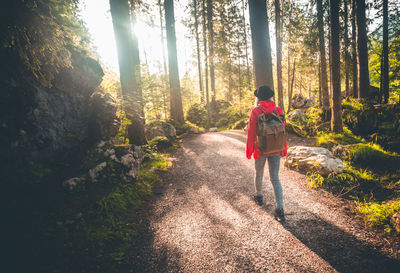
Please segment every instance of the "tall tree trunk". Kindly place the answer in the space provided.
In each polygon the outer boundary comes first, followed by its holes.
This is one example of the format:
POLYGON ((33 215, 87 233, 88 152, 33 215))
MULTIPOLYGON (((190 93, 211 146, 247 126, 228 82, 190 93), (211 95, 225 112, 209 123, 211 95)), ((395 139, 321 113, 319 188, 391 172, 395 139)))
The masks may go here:
POLYGON ((275 19, 276 41, 276 46, 277 68, 277 73, 278 95, 278 104, 283 111, 284 111, 283 95, 282 76, 282 66, 281 62, 282 58, 281 43, 281 21, 280 17, 281 15, 280 4, 280 0, 275 0, 275 19))
POLYGON ((321 71, 321 63, 319 60, 318 71, 318 94, 319 106, 322 107, 322 88, 321 71))
MULTIPOLYGON (((332 85, 332 78, 331 63, 332 61, 330 51, 331 53, 331 33, 330 20, 331 16, 330 14, 330 10, 328 7, 327 11, 328 17, 328 32, 329 30, 328 37, 328 58, 329 64, 328 63, 329 72, 329 98, 331 98, 333 86, 332 85)), ((329 2, 328 3, 329 5, 329 2)))
POLYGON ((208 117, 209 122, 210 120, 210 114, 211 116, 210 109, 209 88, 208 79, 208 61, 207 42, 207 33, 206 14, 205 0, 202 0, 202 11, 203 29, 203 41, 204 51, 205 71, 205 80, 206 100, 206 106, 208 117))
POLYGON ((248 48, 247 35, 247 31, 245 15, 245 2, 246 1, 242 0, 242 14, 243 26, 244 40, 245 46, 246 64, 246 68, 247 82, 248 90, 250 91, 252 88, 250 77, 250 70, 249 59, 248 48))
POLYGON ((366 11, 365 0, 359 0, 356 2, 357 24, 357 38, 358 60, 358 81, 359 85, 358 92, 358 98, 367 98, 369 93, 370 83, 369 75, 368 58, 367 38, 366 23, 366 17, 365 13, 366 11))
MULTIPOLYGON (((138 88, 137 90, 138 98, 140 102, 140 105, 141 115, 143 119, 143 123, 145 122, 144 107, 142 90, 141 79, 140 55, 139 48, 139 43, 137 35, 133 32, 132 33, 132 42, 133 62, 136 80, 138 88)), ((132 26, 136 26, 136 13, 135 2, 134 0, 130 0, 131 6, 131 18, 132 26)), ((146 62, 147 64, 147 60, 146 58, 146 62)))
POLYGON ((215 100, 216 97, 215 80, 214 57, 214 40, 213 19, 213 11, 212 0, 207 0, 207 26, 209 42, 208 44, 209 54, 209 59, 210 65, 209 63, 210 73, 210 80, 212 96, 213 96, 215 100))
POLYGON ((344 6, 344 55, 343 53, 344 60, 345 80, 345 93, 346 97, 350 96, 349 75, 349 69, 350 65, 349 64, 350 60, 349 53, 349 49, 350 43, 348 35, 348 0, 343 0, 344 6))
POLYGON ((199 80, 200 96, 200 102, 203 103, 204 103, 204 91, 203 86, 202 71, 201 64, 200 47, 200 43, 198 27, 198 23, 197 6, 197 0, 194 0, 193 2, 194 10, 195 28, 196 48, 197 53, 198 73, 199 80))
POLYGON ((319 42, 320 63, 321 67, 321 76, 322 98, 322 104, 323 108, 328 109, 329 107, 329 93, 327 81, 326 59, 325 48, 324 25, 322 0, 317 0, 317 19, 319 42))
POLYGON ((138 86, 135 74, 132 34, 131 27, 130 9, 128 0, 110 0, 110 7, 117 48, 120 76, 121 87, 124 99, 127 103, 127 107, 125 109, 128 118, 130 119, 131 123, 128 127, 128 137, 131 144, 140 145, 144 144, 146 141, 144 133, 144 124, 142 115, 141 100, 138 90, 138 86))
POLYGON ((388 0, 383 0, 383 49, 382 47, 383 62, 381 70, 382 84, 383 101, 384 103, 388 103, 389 95, 389 67, 388 46, 388 0))
POLYGON ((165 119, 168 119, 168 114, 166 102, 167 102, 167 98, 165 93, 167 92, 168 88, 168 84, 166 78, 167 73, 168 73, 166 61, 165 47, 164 34, 163 19, 162 4, 161 0, 158 0, 159 11, 160 21, 161 43, 162 47, 163 65, 164 70, 163 72, 164 74, 162 78, 163 84, 164 85, 163 98, 164 109, 165 119))
POLYGON ((160 27, 161 37, 162 49, 163 61, 164 73, 167 74, 168 72, 166 62, 165 46, 164 37, 163 17, 162 10, 162 5, 161 0, 158 0, 159 9, 160 21, 160 27))
POLYGON ((289 112, 291 107, 292 101, 293 90, 295 78, 295 69, 296 59, 294 59, 293 62, 293 66, 292 77, 289 93, 288 105, 288 109, 287 112, 289 112))
POLYGON ((330 9, 331 13, 330 20, 330 26, 331 42, 330 51, 332 83, 332 92, 331 99, 332 103, 331 126, 331 130, 336 133, 344 131, 343 130, 341 111, 341 92, 340 69, 340 40, 339 35, 340 31, 339 14, 340 0, 330 0, 330 9))
POLYGON ((181 123, 185 122, 184 121, 181 93, 180 86, 178 64, 177 57, 176 38, 175 29, 174 8, 174 4, 173 0, 165 0, 164 2, 165 16, 167 40, 168 54, 169 77, 170 87, 170 105, 171 119, 181 123))
POLYGON ((254 79, 255 87, 257 88, 263 85, 267 85, 274 91, 274 86, 272 68, 272 64, 271 49, 269 31, 268 18, 267 14, 266 1, 264 0, 248 0, 249 6, 250 22, 252 43, 253 55, 254 75, 254 79))
MULTIPOLYGON (((241 76, 242 78, 241 71, 241 57, 239 54, 238 59, 238 84, 239 102, 239 109, 241 115, 242 96, 242 88, 241 76)), ((240 51, 240 42, 238 39, 237 43, 238 41, 237 47, 239 53, 240 51)))
MULTIPOLYGON (((288 66, 287 70, 288 74, 287 79, 287 89, 288 95, 287 93, 288 97, 288 106, 290 103, 290 81, 291 83, 290 76, 290 68, 291 70, 290 63, 290 50, 288 47, 288 53, 287 62, 288 60, 287 64, 288 66)), ((289 110, 289 108, 287 111, 288 114, 289 110)))
POLYGON ((357 35, 356 30, 356 22, 355 24, 356 18, 356 1, 358 0, 351 0, 352 2, 352 15, 351 19, 352 29, 352 78, 353 82, 352 91, 352 95, 354 98, 358 98, 358 85, 359 87, 358 80, 358 71, 357 64, 358 60, 357 55, 357 44, 356 40, 357 35))

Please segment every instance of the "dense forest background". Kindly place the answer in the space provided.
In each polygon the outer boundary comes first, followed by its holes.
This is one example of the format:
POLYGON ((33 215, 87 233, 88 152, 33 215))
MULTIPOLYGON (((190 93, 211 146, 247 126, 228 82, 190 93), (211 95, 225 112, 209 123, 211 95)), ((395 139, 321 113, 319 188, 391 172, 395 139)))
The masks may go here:
POLYGON ((126 223, 128 208, 138 207, 144 197, 151 194, 151 185, 159 178, 151 170, 155 167, 164 171, 169 165, 162 153, 176 147, 177 137, 209 130, 242 130, 246 127, 250 111, 254 106, 254 91, 259 85, 269 84, 275 91, 275 102, 286 112, 288 131, 301 137, 317 139, 317 145, 329 148, 340 145, 348 147, 348 169, 344 174, 325 177, 309 173, 313 188, 325 186, 342 196, 357 200, 360 213, 367 223, 394 233, 396 228, 390 218, 400 209, 399 192, 400 113, 400 2, 393 0, 334 0, 297 1, 293 0, 249 1, 192 0, 183 1, 108 0, 114 33, 110 40, 115 40, 119 69, 115 72, 102 60, 81 15, 85 0, 6 0, 0 11, 0 85, 0 139, 1 205, 5 221, 4 230, 5 238, 2 250, 14 272, 22 272, 28 268, 36 268, 42 272, 123 272, 130 263, 127 253, 137 235, 140 220, 130 215, 130 225, 126 223), (159 36, 158 52, 152 52, 133 30, 139 20, 159 36), (176 32, 175 24, 178 20, 186 29, 186 36, 176 32), (191 53, 181 67, 183 51, 191 53), (190 51, 182 49, 189 40, 190 51), (158 60, 152 59, 152 55, 163 56, 158 60))

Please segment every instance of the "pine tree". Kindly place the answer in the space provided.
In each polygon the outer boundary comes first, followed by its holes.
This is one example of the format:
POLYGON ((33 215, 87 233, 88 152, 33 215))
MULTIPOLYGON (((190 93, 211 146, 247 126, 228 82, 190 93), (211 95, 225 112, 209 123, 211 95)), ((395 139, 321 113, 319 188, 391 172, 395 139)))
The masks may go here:
POLYGON ((176 40, 175 27, 174 8, 174 4, 173 0, 165 0, 164 2, 165 18, 167 39, 168 55, 169 76, 170 88, 170 107, 171 119, 181 123, 185 122, 184 121, 183 109, 182 102, 179 75, 177 55, 176 40))
POLYGON ((255 87, 257 88, 263 85, 268 85, 273 91, 274 85, 272 73, 272 62, 268 20, 266 4, 266 0, 249 0, 249 6, 250 22, 252 42, 253 55, 254 77, 255 87))

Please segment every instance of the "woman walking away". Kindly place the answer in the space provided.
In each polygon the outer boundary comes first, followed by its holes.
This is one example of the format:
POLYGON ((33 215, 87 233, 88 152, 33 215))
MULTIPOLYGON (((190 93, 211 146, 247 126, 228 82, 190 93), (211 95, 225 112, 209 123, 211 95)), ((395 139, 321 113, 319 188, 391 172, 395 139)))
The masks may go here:
POLYGON ((261 86, 253 93, 258 99, 257 107, 253 108, 250 115, 248 126, 246 150, 246 155, 249 160, 253 154, 255 161, 255 175, 254 179, 255 189, 255 194, 253 197, 257 204, 261 206, 263 202, 262 181, 263 183, 264 165, 268 159, 268 163, 270 180, 273 185, 276 203, 276 207, 274 215, 276 219, 282 222, 285 220, 283 205, 283 196, 281 184, 279 178, 279 174, 280 160, 281 156, 286 156, 287 152, 287 147, 286 138, 283 142, 284 144, 281 151, 269 153, 261 152, 257 145, 257 133, 259 117, 263 114, 267 117, 275 114, 280 117, 280 121, 284 124, 284 116, 282 110, 276 106, 273 100, 274 93, 269 86, 261 86))

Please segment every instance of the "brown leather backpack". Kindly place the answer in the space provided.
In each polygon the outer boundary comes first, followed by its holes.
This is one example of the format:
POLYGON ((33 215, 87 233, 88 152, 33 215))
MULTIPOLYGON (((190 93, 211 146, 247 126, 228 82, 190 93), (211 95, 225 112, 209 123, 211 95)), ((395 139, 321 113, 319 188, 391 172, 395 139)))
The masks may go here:
POLYGON ((285 148, 285 143, 287 138, 287 134, 284 122, 285 118, 284 114, 276 114, 276 106, 272 114, 265 114, 260 107, 256 107, 262 111, 262 114, 258 118, 257 139, 256 137, 258 151, 259 150, 262 154, 266 154, 283 151, 285 148))

